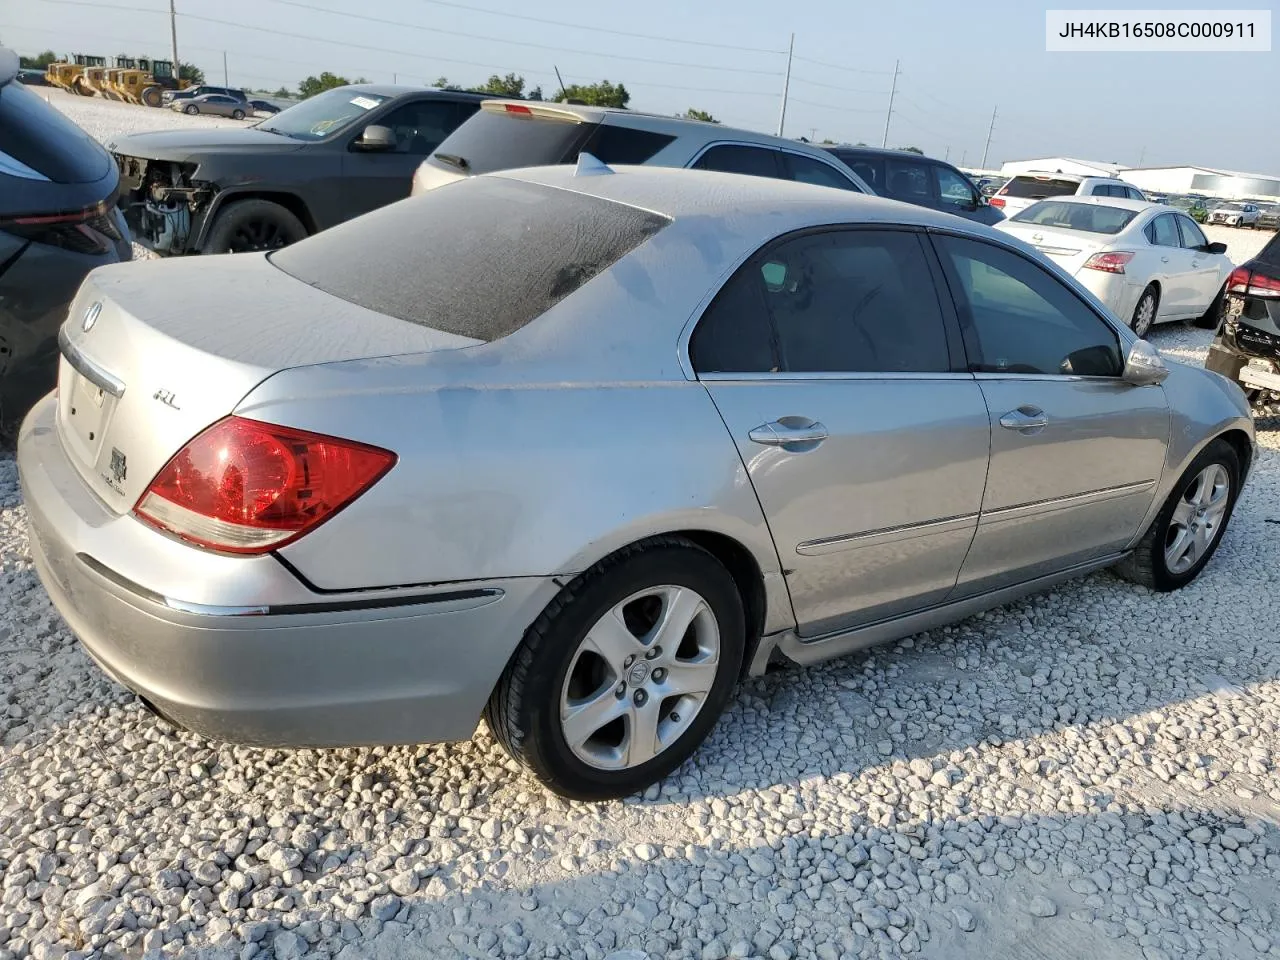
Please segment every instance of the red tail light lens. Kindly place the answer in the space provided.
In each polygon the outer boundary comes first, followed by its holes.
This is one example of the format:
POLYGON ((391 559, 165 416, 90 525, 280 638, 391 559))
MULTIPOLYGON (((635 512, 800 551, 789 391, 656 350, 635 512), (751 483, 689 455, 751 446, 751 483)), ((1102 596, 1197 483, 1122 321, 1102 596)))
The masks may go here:
POLYGON ((1000 195, 995 195, 988 199, 989 205, 999 208, 1005 208, 1006 202, 1000 195))
POLYGON ((396 463, 396 455, 383 449, 336 438, 230 416, 203 431, 165 465, 135 506, 135 515, 194 544, 220 551, 244 554, 263 554, 293 541, 333 515, 371 487, 396 463))
POLYGON ((503 109, 508 113, 527 115, 532 115, 532 111, 529 107, 513 104, 506 104, 503 109))
POLYGON ((1125 273, 1125 265, 1131 261, 1134 255, 1132 252, 1109 252, 1094 254, 1085 263, 1083 267, 1109 273, 1120 274, 1125 273))
POLYGON ((1226 289, 1228 293, 1267 298, 1280 298, 1280 280, 1263 274, 1255 273, 1246 267, 1240 267, 1233 270, 1228 279, 1226 289))

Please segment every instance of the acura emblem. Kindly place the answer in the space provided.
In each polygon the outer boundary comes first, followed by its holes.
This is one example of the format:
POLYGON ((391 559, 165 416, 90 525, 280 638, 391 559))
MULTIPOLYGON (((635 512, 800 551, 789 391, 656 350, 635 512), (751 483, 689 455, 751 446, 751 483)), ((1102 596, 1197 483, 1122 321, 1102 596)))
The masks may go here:
POLYGON ((90 331, 97 322, 102 306, 101 301, 96 301, 87 309, 82 320, 82 330, 86 333, 90 331))

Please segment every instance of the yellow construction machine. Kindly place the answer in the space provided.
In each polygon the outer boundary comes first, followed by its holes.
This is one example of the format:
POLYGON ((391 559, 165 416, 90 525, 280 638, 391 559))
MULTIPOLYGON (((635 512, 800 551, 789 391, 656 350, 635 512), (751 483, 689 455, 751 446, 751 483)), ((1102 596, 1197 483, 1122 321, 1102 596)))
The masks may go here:
POLYGON ((114 58, 115 66, 108 68, 104 57, 76 55, 68 60, 50 64, 45 73, 50 83, 70 92, 86 96, 99 95, 109 99, 155 107, 162 107, 164 90, 181 90, 191 85, 190 81, 177 78, 171 61, 121 55, 114 58))
POLYGON ((98 91, 95 85, 86 75, 88 71, 105 68, 106 61, 104 57, 77 54, 68 60, 52 63, 46 69, 46 78, 51 84, 69 92, 85 96, 92 96, 98 91))

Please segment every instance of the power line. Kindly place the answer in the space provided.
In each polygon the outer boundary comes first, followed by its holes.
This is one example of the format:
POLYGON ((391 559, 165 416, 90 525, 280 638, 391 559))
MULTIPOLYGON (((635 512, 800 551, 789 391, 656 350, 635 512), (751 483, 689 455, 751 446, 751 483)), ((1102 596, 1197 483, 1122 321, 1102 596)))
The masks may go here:
POLYGON ((798 76, 793 73, 791 80, 811 86, 834 90, 849 94, 868 95, 884 95, 888 92, 880 90, 867 90, 851 89, 844 85, 822 83, 798 76))
POLYGON ((790 99, 794 102, 817 108, 850 113, 878 113, 878 109, 864 108, 857 108, 845 107, 815 102, 805 100, 792 96, 790 99))
POLYGON ((854 68, 796 55, 796 60, 816 65, 858 74, 889 76, 894 71, 882 70, 869 70, 858 68, 854 68))
POLYGON ((451 0, 418 0, 422 2, 434 5, 554 26, 576 29, 610 35, 711 48, 778 55, 784 55, 786 51, 775 49, 760 48, 727 44, 683 38, 651 35, 536 17, 479 7, 466 3, 449 2, 451 0))
MULTIPOLYGON (((270 0, 275 3, 310 11, 345 17, 368 23, 374 23, 444 35, 526 47, 554 52, 600 57, 612 60, 621 60, 667 66, 766 76, 780 76, 780 72, 747 68, 719 66, 632 56, 584 49, 560 47, 528 41, 516 40, 433 27, 335 10, 296 0, 270 0)), ((246 28, 261 32, 278 33, 284 32, 266 28, 180 12, 179 17, 226 26, 246 28)))

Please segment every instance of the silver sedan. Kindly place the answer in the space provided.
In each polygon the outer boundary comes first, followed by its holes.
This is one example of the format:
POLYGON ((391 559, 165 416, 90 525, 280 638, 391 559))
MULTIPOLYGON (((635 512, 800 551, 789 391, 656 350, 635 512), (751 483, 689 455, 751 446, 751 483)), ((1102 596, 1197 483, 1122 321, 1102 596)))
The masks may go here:
POLYGON ((602 168, 588 158, 579 165, 472 177, 381 209, 274 253, 161 261, 98 269, 86 282, 63 329, 58 389, 27 416, 18 452, 36 567, 54 602, 97 662, 163 717, 209 736, 257 745, 326 746, 467 739, 483 714, 497 740, 554 791, 577 799, 624 796, 670 773, 707 737, 739 679, 781 659, 808 664, 946 623, 1105 566, 1159 592, 1184 586, 1201 572, 1221 540, 1254 456, 1253 424, 1238 386, 1206 370, 1165 362, 1070 277, 1021 244, 971 222, 887 200, 761 178, 654 168, 602 168))
POLYGON ((207 94, 201 96, 175 101, 170 108, 191 115, 203 114, 227 117, 242 121, 252 109, 245 101, 221 94, 207 94))

